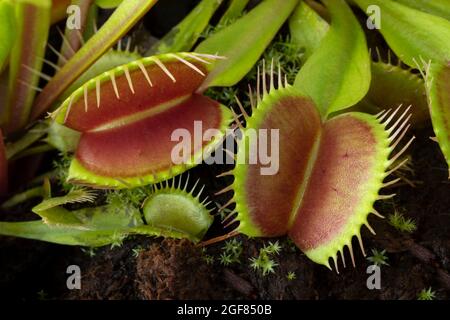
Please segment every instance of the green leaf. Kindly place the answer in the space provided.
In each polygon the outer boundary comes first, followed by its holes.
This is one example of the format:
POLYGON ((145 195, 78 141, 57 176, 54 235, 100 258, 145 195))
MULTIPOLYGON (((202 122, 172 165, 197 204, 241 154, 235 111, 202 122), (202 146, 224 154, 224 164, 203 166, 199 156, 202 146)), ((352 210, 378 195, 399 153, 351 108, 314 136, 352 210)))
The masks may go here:
POLYGON ((331 24, 330 29, 322 41, 319 47, 307 61, 297 76, 294 86, 300 91, 311 97, 317 105, 321 113, 325 117, 330 113, 350 107, 362 99, 369 89, 371 77, 370 68, 370 61, 365 36, 363 31, 348 5, 342 0, 324 1, 331 15, 331 24))
MULTIPOLYGON (((450 168, 450 65, 433 64, 432 63, 426 76, 426 84, 429 108, 434 131, 438 142, 449 167, 450 168)), ((450 178, 450 169, 449 170, 449 180, 450 178)))
POLYGON ((186 17, 167 34, 153 46, 149 50, 145 55, 150 55, 174 52, 190 51, 198 39, 203 30, 207 27, 210 20, 217 8, 219 7, 223 0, 202 0, 186 17))
POLYGON ((15 27, 14 12, 14 8, 10 1, 5 0, 0 2, 0 40, 0 73, 1 73, 8 60, 9 54, 11 50, 14 43, 15 35, 15 27))
POLYGON ((300 2, 289 20, 289 25, 291 37, 291 42, 297 45, 304 50, 303 56, 304 60, 308 59, 316 50, 329 29, 329 24, 318 14, 304 2, 300 2))
POLYGON ((246 7, 249 1, 250 0, 230 0, 230 3, 226 11, 221 18, 221 19, 218 24, 225 24, 228 22, 226 21, 231 21, 239 17, 242 13, 246 7))
POLYGON ((50 25, 51 1, 47 0, 38 1, 36 0, 15 0, 15 6, 16 28, 17 26, 16 40, 10 55, 8 97, 5 105, 0 112, 0 121, 7 132, 14 132, 24 127, 28 122, 31 108, 40 76, 48 33, 50 25))
POLYGON ((114 8, 118 6, 122 3, 123 0, 95 0, 95 4, 101 8, 104 9, 109 9, 114 8))
POLYGON ((237 83, 249 72, 280 28, 292 12, 299 0, 265 0, 244 16, 232 24, 214 34, 199 45, 195 51, 201 53, 214 54, 218 54, 226 57, 226 59, 216 62, 212 70, 199 90, 201 91, 212 86, 231 86, 237 83), (273 11, 276 7, 276 13, 273 11))
POLYGON ((389 45, 399 58, 408 65, 414 68, 422 68, 422 59, 427 62, 430 61, 446 64, 450 59, 450 21, 443 18, 439 17, 413 9, 399 3, 388 0, 354 0, 362 10, 366 11, 366 8, 371 5, 376 5, 380 7, 381 13, 381 32, 389 45))
POLYGON ((48 110, 59 96, 85 71, 96 61, 124 35, 130 30, 133 26, 158 0, 124 0, 101 28, 61 69, 44 88, 40 95, 36 99, 32 114, 32 119, 36 119, 44 112, 48 110))
POLYGON ((450 0, 440 0, 436 1, 426 0, 395 0, 395 1, 416 9, 422 11, 438 16, 445 18, 450 20, 450 0))

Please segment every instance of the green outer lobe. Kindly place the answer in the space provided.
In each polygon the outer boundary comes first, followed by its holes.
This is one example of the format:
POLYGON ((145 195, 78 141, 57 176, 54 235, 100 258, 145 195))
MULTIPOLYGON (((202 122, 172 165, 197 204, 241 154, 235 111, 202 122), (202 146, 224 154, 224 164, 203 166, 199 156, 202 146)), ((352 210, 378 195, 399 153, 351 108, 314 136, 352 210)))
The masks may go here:
POLYGON ((102 27, 64 66, 51 80, 36 99, 32 114, 32 119, 36 119, 44 112, 50 108, 52 104, 70 85, 74 81, 110 48, 114 45, 117 40, 129 31, 134 24, 158 1, 156 0, 124 0, 102 27))
POLYGON ((28 69, 29 68, 40 71, 43 63, 42 59, 45 53, 45 43, 47 42, 48 30, 50 26, 50 18, 51 0, 44 0, 39 2, 28 0, 20 0, 15 3, 16 15, 17 39, 12 49, 9 70, 9 86, 7 102, 3 108, 3 113, 1 116, 4 127, 8 132, 14 132, 24 127, 28 122, 32 104, 36 92, 32 87, 38 85, 39 80, 39 76, 28 69))
POLYGON ((438 16, 440 16, 449 20, 450 20, 450 0, 440 0, 436 1, 436 0, 432 1, 428 0, 395 0, 395 1, 416 9, 422 11, 438 16))
POLYGON ((0 73, 1 73, 8 60, 9 54, 13 46, 15 37, 15 27, 14 12, 14 8, 10 1, 5 0, 0 2, 0 20, 2 25, 0 29, 0 73))
POLYGON ((349 110, 375 114, 388 109, 395 109, 400 105, 407 106, 412 105, 412 115, 411 122, 414 126, 419 127, 428 123, 429 115, 426 90, 424 81, 420 76, 398 66, 388 64, 381 62, 372 62, 372 79, 370 88, 368 93, 364 99, 349 110))
POLYGON ((228 59, 217 61, 214 65, 213 69, 199 90, 202 91, 209 87, 216 86, 231 86, 237 83, 249 72, 292 11, 299 0, 265 0, 255 8, 232 24, 214 34, 200 44, 194 51, 202 53, 218 54, 226 57, 228 59), (274 8, 276 8, 276 14, 274 14, 274 8))
POLYGON ((302 48, 304 48, 304 53, 302 57, 303 60, 308 59, 319 46, 323 38, 329 30, 329 26, 327 22, 309 6, 305 2, 301 1, 290 18, 289 19, 289 25, 291 37, 291 42, 298 45, 302 48))
POLYGON ((365 96, 369 88, 371 78, 370 69, 370 61, 365 36, 357 20, 348 6, 343 0, 325 1, 330 12, 332 21, 330 29, 321 42, 320 46, 307 61, 298 74, 294 85, 299 91, 308 95, 315 101, 323 117, 329 114, 349 107, 355 104, 365 96))
MULTIPOLYGON (((448 165, 450 167, 450 64, 446 66, 432 63, 427 78, 427 88, 430 111, 433 127, 435 134, 448 165)), ((449 170, 449 180, 450 178, 450 169, 449 170)))
POLYGON ((200 203, 198 198, 194 197, 185 191, 172 188, 157 190, 157 191, 149 196, 145 201, 143 205, 144 218, 148 225, 156 228, 160 227, 190 234, 192 238, 202 239, 213 222, 213 217, 205 207, 200 203))
POLYGON ((354 0, 364 12, 369 5, 376 5, 380 7, 381 11, 381 32, 389 45, 399 58, 408 65, 413 68, 422 68, 422 60, 443 63, 450 61, 450 21, 443 18, 431 15, 408 7, 396 2, 384 0, 354 0))
POLYGON ((187 16, 166 35, 151 48, 145 55, 149 55, 173 52, 190 51, 198 39, 200 35, 207 26, 216 9, 219 7, 223 0, 202 0, 187 16))
POLYGON ((236 211, 240 213, 237 218, 240 222, 239 231, 250 236, 278 236, 286 234, 293 214, 297 206, 298 196, 296 192, 291 192, 287 190, 302 190, 302 186, 308 175, 308 164, 313 156, 315 143, 319 136, 321 124, 319 115, 312 101, 298 94, 291 86, 281 90, 277 90, 265 97, 247 123, 246 133, 250 129, 268 129, 279 128, 280 157, 279 164, 279 171, 274 175, 260 175, 261 164, 249 164, 249 145, 244 149, 242 140, 238 143, 238 160, 243 154, 247 155, 245 163, 238 162, 234 170, 235 179, 233 185, 235 191, 236 211))
POLYGON ((302 199, 294 224, 288 234, 304 253, 314 262, 328 266, 330 257, 337 259, 337 252, 342 251, 344 246, 351 246, 352 237, 359 234, 360 227, 367 222, 367 218, 378 196, 378 191, 382 188, 386 170, 389 165, 389 155, 391 151, 389 145, 388 134, 374 116, 361 113, 347 113, 325 122, 318 153, 307 189, 302 199))

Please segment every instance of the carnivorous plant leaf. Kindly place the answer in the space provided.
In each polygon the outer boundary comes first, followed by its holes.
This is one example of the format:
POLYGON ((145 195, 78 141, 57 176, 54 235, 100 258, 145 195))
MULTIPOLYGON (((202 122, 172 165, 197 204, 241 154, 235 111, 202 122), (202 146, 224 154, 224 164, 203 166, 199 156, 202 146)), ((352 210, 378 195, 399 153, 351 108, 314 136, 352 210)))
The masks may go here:
POLYGON ((225 24, 229 21, 231 21, 239 17, 242 13, 246 7, 249 1, 250 0, 231 0, 228 2, 230 2, 228 7, 226 11, 221 18, 219 22, 219 24, 225 24))
POLYGON ((146 55, 152 55, 173 52, 190 51, 198 39, 203 30, 206 28, 211 18, 216 10, 222 2, 222 0, 202 0, 187 16, 166 35, 161 39, 148 51, 146 55))
POLYGON ((60 206, 69 203, 89 201, 93 201, 93 195, 85 190, 75 190, 64 196, 44 199, 42 203, 32 209, 40 216, 43 220, 22 222, 0 222, 0 234, 44 241, 68 245, 78 245, 94 247, 120 242, 127 236, 133 234, 179 238, 184 238, 196 242, 200 241, 204 234, 210 226, 213 219, 205 205, 205 201, 199 201, 201 192, 195 196, 185 188, 180 189, 180 178, 178 186, 163 187, 149 196, 143 207, 146 223, 142 220, 140 210, 136 207, 129 206, 105 205, 97 207, 89 207, 72 211, 66 209, 60 206))
POLYGON ((411 123, 415 126, 419 127, 424 125, 429 118, 429 114, 427 100, 427 96, 424 81, 421 77, 399 66, 379 61, 371 64, 372 79, 370 88, 365 98, 349 110, 376 114, 380 112, 384 109, 396 108, 400 105, 407 106, 411 105, 412 114, 411 123))
POLYGON ((199 89, 199 91, 204 91, 206 88, 214 86, 231 86, 237 83, 249 72, 280 28, 289 16, 298 2, 298 0, 265 0, 248 13, 230 25, 209 37, 197 46, 195 51, 201 53, 214 54, 218 54, 226 57, 226 60, 217 61, 214 65, 213 69, 199 89), (276 8, 276 14, 274 14, 274 8, 276 8))
POLYGON ((329 27, 328 23, 310 7, 305 2, 301 1, 293 13, 289 20, 289 25, 291 37, 291 42, 298 45, 305 50, 302 59, 307 60, 319 46, 321 41, 328 31, 329 27))
POLYGON ((207 55, 184 53, 172 54, 144 58, 113 69, 90 80, 70 96, 54 114, 59 123, 82 133, 77 149, 76 154, 69 171, 69 179, 75 183, 86 184, 99 187, 122 188, 134 187, 164 180, 180 173, 197 164, 203 157, 203 153, 215 147, 219 141, 207 141, 197 140, 186 146, 185 150, 178 150, 180 136, 173 138, 173 133, 178 129, 186 133, 203 137, 206 132, 213 129, 222 135, 231 119, 228 109, 208 97, 195 93, 209 72, 210 63, 219 57, 207 55), (172 157, 173 151, 182 153, 184 161, 174 164, 172 157), (201 128, 196 127, 196 122, 201 124, 201 128))
POLYGON ((371 77, 370 68, 370 61, 365 36, 357 20, 344 0, 324 1, 331 15, 331 24, 330 29, 321 42, 319 47, 300 70, 294 84, 297 89, 311 97, 317 105, 322 116, 326 117, 330 113, 350 107, 362 99, 369 89, 371 77))
POLYGON ((450 21, 427 13, 416 10, 391 0, 354 0, 364 12, 368 6, 373 5, 379 6, 381 11, 381 27, 380 31, 389 45, 399 58, 408 65, 413 68, 422 68, 422 61, 428 62, 430 60, 435 63, 439 62, 445 64, 450 60, 450 21))
MULTIPOLYGON (((369 213, 379 215, 373 208, 374 201, 385 198, 379 194, 380 189, 397 181, 383 182, 392 171, 387 171, 411 143, 412 139, 405 146, 399 144, 408 129, 408 108, 393 121, 399 110, 383 112, 378 117, 361 113, 347 113, 330 119, 322 123, 314 102, 289 85, 274 90, 273 76, 271 76, 270 92, 263 88, 263 97, 243 130, 243 137, 238 143, 237 159, 248 155, 252 148, 251 131, 255 130, 279 128, 279 170, 276 175, 267 175, 261 174, 264 164, 239 161, 232 172, 234 179, 232 186, 223 190, 234 190, 234 195, 231 203, 236 202, 236 221, 240 221, 236 231, 252 236, 264 236, 271 237, 287 234, 307 256, 315 262, 330 267, 329 258, 333 259, 337 270, 338 251, 344 260, 344 246, 348 247, 353 261, 351 241, 355 235, 361 242, 360 227, 365 224, 372 231, 367 221, 369 213), (389 158, 394 149, 401 151, 389 158)), ((261 82, 265 83, 264 76, 261 82)))
POLYGON ((427 0, 395 0, 395 1, 416 9, 422 11, 438 16, 440 16, 450 21, 450 0, 431 1, 427 0))
POLYGON ((15 29, 14 8, 11 2, 7 0, 0 2, 0 21, 1 25, 0 30, 0 39, 2 39, 0 42, 0 73, 2 72, 6 63, 7 63, 10 52, 14 43, 15 35, 15 29))
POLYGON ((50 26, 50 20, 51 0, 45 0, 40 1, 30 0, 17 0, 15 3, 15 12, 17 33, 15 42, 10 55, 8 94, 6 104, 1 108, 0 121, 5 131, 10 132, 16 131, 24 127, 28 122, 29 118, 39 79, 39 74, 43 63, 42 59, 45 53, 45 43, 47 42, 48 30, 50 26))
MULTIPOLYGON (((428 101, 430 108, 430 113, 436 138, 449 167, 450 168, 450 65, 444 65, 433 63, 431 63, 426 79, 428 101)), ((450 178, 450 169, 449 170, 449 180, 450 178)))

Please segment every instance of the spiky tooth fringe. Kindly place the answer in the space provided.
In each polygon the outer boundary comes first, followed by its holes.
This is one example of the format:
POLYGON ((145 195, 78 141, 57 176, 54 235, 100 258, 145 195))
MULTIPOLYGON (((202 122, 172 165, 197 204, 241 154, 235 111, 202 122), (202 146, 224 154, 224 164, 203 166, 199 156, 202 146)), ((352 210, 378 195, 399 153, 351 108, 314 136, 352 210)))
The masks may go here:
POLYGON ((144 65, 141 61, 137 60, 136 63, 139 68, 143 74, 146 80, 150 87, 153 87, 153 84, 147 71, 144 65))
POLYGON ((186 60, 176 54, 172 53, 169 53, 169 56, 173 57, 181 62, 192 69, 193 70, 203 76, 206 74, 197 67, 193 64, 186 60))
POLYGON ((120 97, 116 81, 115 76, 114 70, 112 70, 108 72, 113 88, 115 95, 117 99, 120 99, 120 97))
POLYGON ((135 92, 131 77, 130 72, 128 66, 124 65, 122 69, 123 69, 125 76, 126 77, 129 88, 132 93, 135 94, 135 92))
POLYGON ((167 68, 159 59, 155 57, 151 57, 151 58, 163 71, 175 84, 176 80, 175 77, 173 75, 167 68))

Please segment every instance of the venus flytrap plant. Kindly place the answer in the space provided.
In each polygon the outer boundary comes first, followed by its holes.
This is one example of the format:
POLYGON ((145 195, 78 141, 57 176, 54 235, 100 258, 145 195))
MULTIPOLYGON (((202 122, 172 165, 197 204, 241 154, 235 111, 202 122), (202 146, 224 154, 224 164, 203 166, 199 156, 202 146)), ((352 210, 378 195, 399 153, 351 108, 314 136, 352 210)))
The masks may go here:
MULTIPOLYGON (((260 164, 252 165, 238 163, 230 173, 234 176, 233 184, 219 193, 233 191, 234 195, 229 204, 236 203, 236 209, 225 219, 228 226, 239 220, 239 225, 236 230, 250 236, 274 237, 288 234, 302 251, 311 259, 330 268, 329 258, 333 259, 337 270, 337 254, 344 258, 343 249, 347 245, 354 264, 351 240, 356 235, 364 253, 359 229, 363 224, 373 231, 366 218, 370 212, 380 216, 372 206, 374 202, 389 197, 377 194, 383 186, 388 186, 396 181, 383 182, 396 168, 391 167, 406 149, 412 140, 402 147, 400 143, 407 131, 408 109, 401 113, 399 109, 384 112, 376 116, 359 113, 347 113, 322 122, 316 106, 310 98, 304 96, 288 84, 281 84, 275 89, 273 76, 270 82, 270 91, 264 88, 256 90, 262 93, 262 97, 258 97, 258 107, 254 106, 251 117, 246 117, 246 128, 240 127, 243 132, 243 139, 247 139, 246 129, 271 128, 275 127, 280 129, 280 140, 284 142, 280 147, 279 173, 274 176, 259 175, 260 164), (389 159, 394 149, 399 151, 389 159), (347 175, 351 167, 353 175, 347 175), (276 211, 267 210, 276 206, 276 211), (393 120, 396 115, 400 115, 396 121, 393 120), (272 190, 286 190, 280 193, 272 190), (336 159, 332 163, 328 159, 336 159)), ((238 160, 249 146, 239 140, 238 160)), ((265 78, 260 81, 265 88, 265 78)))
POLYGON ((300 71, 294 83, 296 89, 311 97, 318 106, 322 117, 326 118, 329 114, 352 106, 361 100, 366 94, 369 88, 371 78, 370 67, 370 60, 364 34, 357 20, 344 0, 324 1, 332 18, 330 29, 326 33, 317 49, 306 62, 300 71), (323 81, 324 78, 335 79, 332 81, 323 81))
MULTIPOLYGON (((383 78, 386 66, 371 64, 364 34, 348 5, 342 0, 324 0, 331 22, 330 26, 311 9, 317 6, 300 4, 290 22, 291 32, 320 29, 314 38, 291 33, 292 45, 281 49, 264 51, 299 2, 295 0, 265 0, 248 13, 210 35, 191 52, 172 52, 178 45, 190 49, 217 6, 211 1, 201 1, 198 8, 206 9, 198 21, 195 10, 179 25, 173 42, 168 41, 170 34, 157 45, 157 50, 167 53, 143 58, 132 55, 101 66, 106 52, 156 1, 97 1, 100 6, 119 6, 110 19, 52 78, 36 101, 32 117, 36 118, 60 100, 65 99, 47 121, 45 133, 37 137, 29 134, 22 145, 32 146, 44 136, 45 141, 63 152, 65 160, 58 177, 65 182, 66 195, 52 198, 48 181, 42 188, 43 201, 32 209, 42 220, 22 222, 0 222, 0 234, 18 236, 63 244, 91 246, 120 245, 127 236, 135 234, 191 239, 194 243, 202 239, 212 222, 206 199, 200 200, 201 191, 195 196, 181 180, 163 183, 196 165, 220 144, 232 119, 238 146, 237 163, 234 169, 222 175, 234 175, 234 182, 217 194, 233 191, 233 198, 221 208, 223 212, 233 209, 224 220, 228 226, 239 224, 229 235, 241 233, 251 236, 276 237, 286 235, 312 260, 330 268, 330 257, 337 272, 339 255, 345 264, 345 246, 355 266, 352 241, 356 237, 365 256, 360 230, 362 224, 374 233, 368 222, 368 214, 380 215, 373 207, 375 201, 392 197, 380 193, 381 188, 393 185, 399 179, 386 179, 406 162, 399 159, 413 140, 403 142, 409 127, 409 107, 400 108, 392 98, 392 108, 374 115, 343 111, 361 101, 371 89, 370 80, 383 78), (239 116, 203 93, 207 88, 236 85, 251 69, 262 54, 273 62, 262 66, 257 74, 256 94, 249 92, 251 114, 239 103, 239 116), (274 175, 261 175, 263 163, 249 164, 248 157, 252 148, 251 131, 279 129, 279 171, 274 175), (170 137, 180 127, 193 134, 195 121, 202 121, 202 135, 209 129, 219 130, 218 139, 193 143, 187 150, 178 150, 186 161, 181 164, 173 164, 172 153, 177 144, 170 137), (283 66, 274 67, 273 61, 285 54, 296 61, 302 57, 298 46, 305 48, 305 64, 296 75, 297 64, 289 69, 290 78, 296 78, 293 86, 282 75, 283 66), (93 190, 78 187, 121 189, 106 192, 106 203, 94 206, 93 190), (90 203, 81 209, 69 210, 71 203, 90 203), (135 188, 160 182, 151 190, 135 188)), ((252 267, 266 275, 274 271, 277 264, 272 258, 282 250, 277 241, 261 248, 259 256, 252 259, 252 267)), ((448 101, 445 89, 447 73, 433 70, 433 63, 427 73, 437 75, 438 85, 427 78, 428 96, 440 106, 448 101)), ((228 242, 220 260, 223 265, 236 262, 242 248, 233 240, 228 242)), ((4 148, 0 138, 0 179, 6 172, 8 148, 4 148)), ((231 21, 244 9, 246 2, 231 1, 230 10, 231 21)), ((402 49, 404 38, 394 38, 393 51, 409 53, 417 47, 402 49)), ((393 83, 398 85, 407 75, 396 69, 393 83)), ((229 101, 235 89, 226 89, 223 99, 229 101)), ((394 18, 397 9, 388 2, 394 18)), ((16 154, 27 151, 21 148, 16 154)))
MULTIPOLYGON (((191 128, 194 120, 202 120, 206 130, 211 128, 225 130, 231 117, 229 111, 218 103, 200 94, 202 84, 213 68, 219 68, 214 62, 223 58, 214 54, 190 53, 171 53, 129 61, 117 66, 107 60, 106 67, 101 65, 106 56, 102 56, 156 1, 136 1, 124 0, 98 32, 94 35, 75 53, 61 68, 50 62, 45 61, 58 71, 35 101, 32 118, 36 118, 68 93, 67 98, 52 115, 54 122, 45 122, 47 135, 44 141, 64 152, 76 151, 69 169, 67 189, 71 188, 74 183, 99 188, 130 188, 166 180, 186 170, 197 163, 175 166, 170 161, 173 144, 169 139, 175 128, 191 128), (71 93, 72 89, 79 84, 80 88, 71 93), (122 154, 117 153, 117 147, 121 148, 122 154)), ((119 214, 119 206, 109 203, 99 206, 70 211, 61 206, 74 201, 92 200, 83 190, 70 190, 66 196, 51 198, 49 194, 33 211, 43 220, 16 223, 0 222, 0 233, 70 245, 98 246, 113 243, 119 244, 129 234, 159 235, 188 238, 196 242, 202 237, 212 222, 204 203, 190 193, 167 186, 156 190, 143 204, 143 221, 138 219, 139 209, 134 205, 125 205, 125 211, 119 214)), ((266 26, 248 38, 248 34, 240 37, 247 40, 247 48, 229 58, 230 63, 240 62, 239 68, 250 68, 287 17, 297 1, 291 0, 282 4, 284 14, 269 20, 266 26)), ((264 4, 257 7, 249 17, 243 17, 240 24, 252 25, 269 15, 268 7, 274 0, 266 0, 264 4)), ((194 160, 206 151, 211 152, 219 141, 193 146, 191 154, 184 155, 189 159, 194 160)), ((26 136, 25 143, 18 144, 22 151, 42 137, 41 132, 39 137, 26 136)), ((237 72, 233 76, 234 81, 239 81, 243 73, 237 72)), ((36 76, 44 77, 38 68, 31 70, 36 76)), ((219 51, 213 42, 208 48, 219 51)), ((222 30, 227 38, 229 33, 228 27, 222 30)), ((70 39, 62 39, 66 43, 70 43, 70 39)), ((60 59, 65 60, 63 55, 59 53, 60 59)), ((65 179, 65 173, 59 177, 65 179)), ((222 76, 218 73, 213 78, 222 76)))
POLYGON ((202 238, 211 224, 213 219, 207 206, 206 199, 200 201, 201 191, 193 195, 195 187, 190 191, 187 190, 187 180, 183 187, 180 177, 177 184, 174 179, 171 185, 167 183, 155 188, 142 205, 142 211, 134 205, 128 205, 113 203, 95 207, 88 207, 70 211, 62 206, 77 203, 94 202, 95 194, 91 191, 84 189, 74 189, 64 196, 51 198, 48 180, 44 186, 44 200, 32 209, 42 220, 20 222, 0 222, 0 234, 44 241, 68 245, 78 245, 92 247, 104 246, 109 244, 113 247, 120 246, 125 238, 130 235, 137 234, 149 236, 159 236, 177 238, 184 238, 197 242, 202 238))
POLYGON ((116 68, 91 79, 71 95, 53 114, 54 119, 60 124, 82 133, 77 148, 75 157, 70 167, 68 179, 76 183, 99 187, 118 188, 127 188, 140 186, 165 180, 183 172, 196 164, 204 155, 205 150, 212 150, 218 142, 200 142, 189 148, 191 154, 183 154, 186 163, 173 166, 172 151, 178 143, 170 138, 176 128, 185 128, 194 134, 194 121, 202 121, 203 127, 202 137, 208 129, 215 129, 224 132, 231 120, 231 113, 217 102, 195 92, 210 71, 211 62, 222 57, 209 55, 185 53, 169 54, 144 58, 116 68), (122 152, 117 154, 117 148, 122 152))

